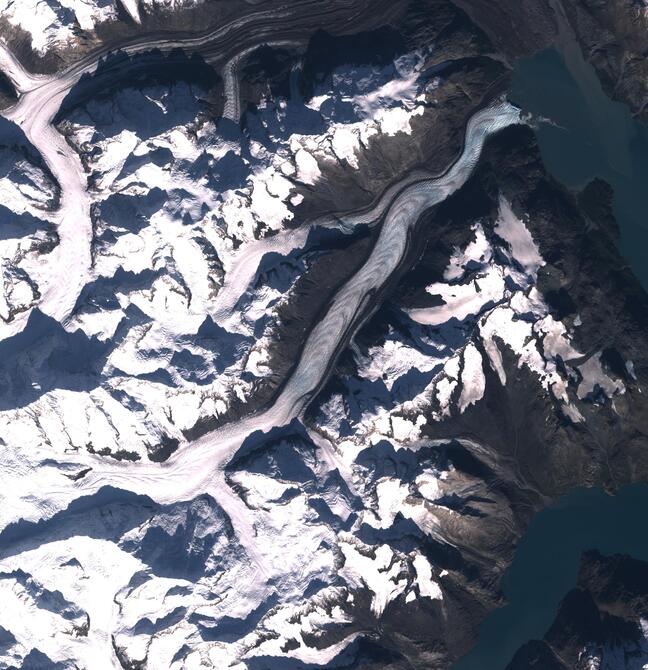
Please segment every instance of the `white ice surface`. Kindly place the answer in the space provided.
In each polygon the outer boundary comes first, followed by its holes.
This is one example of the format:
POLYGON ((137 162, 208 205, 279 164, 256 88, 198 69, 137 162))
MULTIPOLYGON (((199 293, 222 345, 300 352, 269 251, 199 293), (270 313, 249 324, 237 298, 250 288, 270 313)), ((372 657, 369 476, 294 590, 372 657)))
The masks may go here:
POLYGON ((459 409, 461 413, 469 406, 476 403, 483 397, 485 389, 485 379, 482 364, 482 357, 474 344, 470 343, 464 351, 463 360, 463 367, 461 375, 462 391, 459 401, 459 409))
POLYGON ((496 223, 495 232, 507 242, 511 250, 512 256, 516 259, 526 272, 535 277, 538 270, 544 263, 531 234, 523 222, 518 219, 512 210, 509 202, 504 198, 500 196, 500 203, 499 216, 496 223))

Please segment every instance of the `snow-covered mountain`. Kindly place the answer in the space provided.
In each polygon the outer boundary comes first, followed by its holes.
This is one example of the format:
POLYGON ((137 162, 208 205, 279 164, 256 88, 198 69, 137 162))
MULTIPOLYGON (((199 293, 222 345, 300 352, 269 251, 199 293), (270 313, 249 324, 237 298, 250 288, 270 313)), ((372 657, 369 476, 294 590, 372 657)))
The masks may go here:
POLYGON ((93 36, 98 27, 129 19, 138 25, 142 20, 142 15, 176 11, 201 5, 206 0, 3 0, 0 4, 0 15, 5 22, 14 28, 23 31, 28 37, 32 49, 40 55, 44 55, 51 51, 66 49, 93 36))
POLYGON ((646 299, 623 303, 609 274, 620 263, 609 225, 609 193, 598 183, 575 196, 547 177, 533 138, 534 121, 505 99, 510 68, 475 22, 449 1, 257 3, 51 0, 0 4, 0 67, 4 109, 0 118, 0 570, 0 668, 71 668, 447 668, 471 646, 483 615, 500 601, 498 582, 532 511, 572 486, 605 483, 609 470, 627 481, 644 478, 644 404, 646 299), (599 226, 606 243, 596 246, 585 234, 599 226), (621 435, 635 446, 613 452, 621 435))

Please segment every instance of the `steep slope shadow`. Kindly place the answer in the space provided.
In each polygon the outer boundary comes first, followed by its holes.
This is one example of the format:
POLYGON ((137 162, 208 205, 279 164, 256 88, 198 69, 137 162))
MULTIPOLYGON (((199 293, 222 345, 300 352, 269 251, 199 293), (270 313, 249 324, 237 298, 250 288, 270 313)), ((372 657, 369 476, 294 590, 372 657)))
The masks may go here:
POLYGON ((222 102, 218 93, 222 84, 222 79, 214 69, 198 54, 187 55, 182 49, 176 49, 166 54, 157 49, 153 49, 149 52, 131 55, 119 51, 106 56, 101 60, 92 74, 84 74, 69 91, 63 101, 53 123, 58 124, 74 109, 98 97, 109 96, 124 88, 140 88, 144 86, 171 85, 180 81, 199 85, 205 90, 211 92, 213 102, 217 103, 216 116, 222 111, 222 102))

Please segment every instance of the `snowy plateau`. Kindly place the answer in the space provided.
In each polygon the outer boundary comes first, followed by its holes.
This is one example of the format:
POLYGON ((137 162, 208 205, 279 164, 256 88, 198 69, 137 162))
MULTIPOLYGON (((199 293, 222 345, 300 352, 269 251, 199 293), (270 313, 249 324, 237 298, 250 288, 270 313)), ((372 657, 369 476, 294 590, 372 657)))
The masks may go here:
POLYGON ((433 624, 435 642, 396 643, 381 656, 371 644, 385 631, 402 642, 390 616, 449 621, 458 589, 473 593, 480 612, 498 601, 489 591, 504 562, 482 579, 469 558, 456 558, 471 537, 484 543, 495 517, 479 468, 463 469, 448 454, 465 453, 496 466, 472 430, 453 431, 523 374, 539 402, 542 422, 574 436, 603 411, 620 416, 638 380, 630 357, 618 372, 603 347, 585 349, 578 332, 589 327, 586 313, 558 314, 546 288, 546 274, 556 265, 539 240, 539 215, 514 194, 493 189, 491 213, 460 216, 460 233, 439 245, 437 271, 418 264, 437 224, 435 216, 470 187, 494 141, 537 124, 508 100, 483 35, 445 2, 436 2, 448 15, 433 35, 422 3, 290 3, 183 0, 0 0, 0 642, 0 668, 135 669, 447 668, 467 645, 433 624), (404 297, 409 273, 416 275, 416 300, 404 297), (384 43, 378 56, 365 48, 367 34, 384 43))

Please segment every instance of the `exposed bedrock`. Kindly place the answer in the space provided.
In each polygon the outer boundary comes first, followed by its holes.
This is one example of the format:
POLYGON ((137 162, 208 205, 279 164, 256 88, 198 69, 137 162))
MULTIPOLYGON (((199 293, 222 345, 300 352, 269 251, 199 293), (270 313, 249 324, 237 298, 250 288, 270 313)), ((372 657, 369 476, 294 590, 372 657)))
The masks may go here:
MULTIPOLYGON (((648 299, 617 253, 609 189, 596 181, 575 197, 545 173, 531 130, 515 126, 489 140, 477 169, 467 184, 421 220, 411 245, 419 255, 341 357, 331 379, 307 412, 307 425, 329 440, 335 453, 355 471, 364 445, 376 478, 405 482, 399 512, 407 519, 417 519, 416 475, 399 464, 406 456, 377 454, 384 441, 414 450, 418 459, 433 444, 431 453, 452 463, 443 484, 454 492, 428 506, 440 547, 427 537, 421 544, 449 574, 441 583, 444 596, 443 625, 432 616, 428 631, 443 626, 445 653, 455 659, 470 649, 483 616, 499 602, 498 580, 511 561, 516 541, 524 532, 534 512, 573 487, 598 485, 613 491, 624 484, 648 478, 648 410, 642 389, 648 361, 645 335, 648 299), (528 233, 509 227, 514 220, 523 221, 528 233)), ((427 644, 413 632, 403 644, 427 644)))
MULTIPOLYGON (((539 271, 537 288, 548 303, 550 315, 572 324, 574 345, 583 355, 575 360, 578 364, 598 356, 604 369, 613 377, 623 381, 627 391, 608 402, 596 389, 587 396, 577 393, 584 401, 585 421, 574 423, 549 418, 553 411, 523 364, 504 369, 513 387, 491 384, 492 401, 476 405, 439 428, 439 434, 474 435, 497 452, 517 470, 518 483, 542 495, 555 496, 577 484, 601 484, 611 489, 645 476, 646 461, 641 455, 646 443, 646 400, 638 388, 645 374, 648 355, 644 346, 648 300, 617 251, 614 231, 610 226, 610 191, 592 184, 576 199, 545 175, 530 133, 527 129, 510 129, 492 142, 465 193, 457 193, 439 208, 440 226, 431 226, 433 230, 451 228, 465 217, 492 217, 493 197, 503 193, 524 216, 545 264, 539 271)), ((582 374, 573 378, 574 391, 584 380, 582 374)), ((485 373, 495 382, 486 364, 485 373)))

